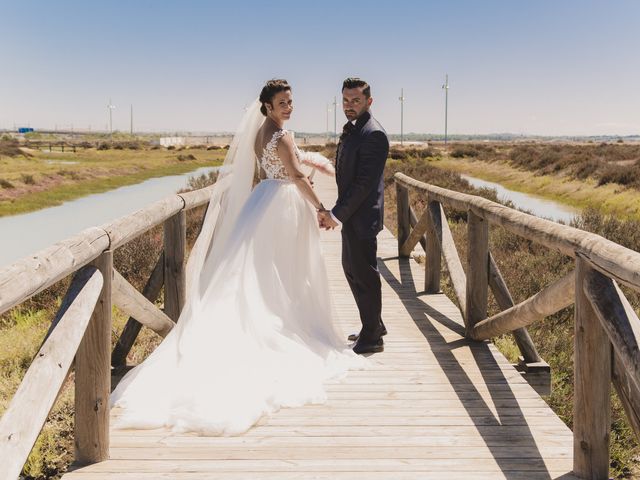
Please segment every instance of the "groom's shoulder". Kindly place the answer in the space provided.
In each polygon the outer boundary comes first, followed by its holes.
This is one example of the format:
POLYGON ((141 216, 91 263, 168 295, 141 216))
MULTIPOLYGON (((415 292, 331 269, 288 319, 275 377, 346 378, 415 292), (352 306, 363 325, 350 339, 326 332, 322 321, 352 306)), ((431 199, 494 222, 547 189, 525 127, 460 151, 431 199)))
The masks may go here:
POLYGON ((386 137, 386 132, 385 130, 379 122, 372 116, 371 115, 369 119, 367 122, 364 126, 363 131, 365 131, 368 133, 376 132, 378 131, 384 133, 386 137))

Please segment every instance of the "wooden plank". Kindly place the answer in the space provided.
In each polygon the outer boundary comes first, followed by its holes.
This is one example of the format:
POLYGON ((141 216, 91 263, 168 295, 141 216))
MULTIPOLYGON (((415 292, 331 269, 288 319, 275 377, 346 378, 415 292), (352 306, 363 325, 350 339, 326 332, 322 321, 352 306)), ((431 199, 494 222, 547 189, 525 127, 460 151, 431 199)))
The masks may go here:
POLYGON ((19 304, 74 272, 94 259, 109 247, 109 239, 104 230, 93 227, 82 231, 77 235, 39 251, 8 266, 0 269, 0 314, 19 304))
POLYGON ((611 357, 611 347, 607 336, 584 291, 584 285, 590 273, 591 268, 587 262, 578 257, 576 261, 574 375, 574 420, 573 424, 574 438, 574 472, 581 477, 594 480, 608 478, 609 464, 611 357))
POLYGON ((633 308, 615 282, 611 279, 598 272, 592 270, 587 273, 584 286, 585 293, 610 340, 617 355, 630 379, 635 383, 636 388, 640 387, 640 321, 633 308))
POLYGON ((182 197, 175 195, 171 195, 153 203, 135 212, 117 219, 107 224, 101 225, 100 228, 107 232, 111 242, 109 247, 113 250, 122 245, 136 238, 155 226, 163 222, 179 212, 183 210, 185 202, 182 197))
MULTIPOLYGON (((489 253, 490 268, 489 273, 489 286, 501 310, 505 311, 514 306, 514 302, 504 279, 491 253, 489 253)), ((513 330, 514 339, 521 353, 525 363, 537 363, 543 361, 538 352, 528 332, 524 326, 513 330)))
POLYGON ((175 324, 170 318, 146 298, 143 294, 139 292, 118 272, 114 269, 113 274, 112 301, 115 305, 125 313, 133 317, 140 323, 146 326, 164 338, 171 331, 175 324))
POLYGON ((410 256, 414 248, 423 236, 427 229, 428 223, 428 219, 430 215, 428 209, 425 209, 421 216, 409 234, 406 240, 400 248, 400 256, 406 257, 410 256))
POLYGON ((640 390, 630 378, 617 354, 614 353, 612 375, 612 381, 621 402, 625 411, 630 424, 638 440, 640 440, 640 390))
POLYGON ((167 316, 175 322, 177 322, 185 302, 186 296, 185 256, 186 246, 186 216, 185 211, 181 211, 165 221, 164 228, 164 261, 165 265, 164 274, 164 309, 167 316))
POLYGON ((466 314, 467 297, 466 288, 467 279, 454 242, 442 205, 438 203, 439 207, 433 207, 430 210, 435 231, 450 278, 462 313, 464 318, 466 314))
MULTIPOLYGON (((418 223, 418 219, 412 206, 411 205, 409 210, 410 214, 410 226, 413 227, 418 223)), ((419 240, 419 242, 425 252, 426 252, 426 235, 423 235, 419 240)))
POLYGON ((425 292, 429 294, 440 293, 442 251, 440 239, 442 238, 442 227, 441 206, 438 202, 428 201, 426 212, 428 213, 427 220, 427 228, 428 234, 426 239, 425 286, 425 292))
MULTIPOLYGON (((385 459, 371 459, 355 459, 343 460, 339 459, 263 460, 203 460, 184 462, 177 460, 161 460, 147 461, 125 460, 117 462, 107 462, 90 466, 83 470, 88 473, 125 473, 133 471, 151 473, 165 473, 254 472, 354 472, 358 473, 371 472, 386 472, 393 474, 399 472, 423 472, 430 471, 448 474, 453 467, 450 459, 385 459)), ((536 460, 528 458, 522 460, 514 459, 509 463, 515 471, 532 472, 552 470, 558 471, 568 466, 565 459, 536 460)), ((455 471, 460 472, 483 472, 500 473, 500 465, 494 461, 481 461, 461 458, 456 460, 455 471)))
POLYGON ((528 299, 512 307, 476 324, 471 331, 472 337, 477 340, 485 340, 502 334, 511 332, 540 320, 574 303, 575 289, 575 271, 571 271, 528 299))
MULTIPOLYGON (((130 316, 121 334, 116 341, 114 349, 112 353, 111 362, 112 366, 119 367, 126 365, 126 358, 132 347, 142 326, 143 325, 130 316)), ((151 302, 155 302, 160 294, 164 280, 164 254, 162 251, 149 278, 143 289, 142 294, 145 298, 151 302)))
POLYGON ((67 292, 46 339, 36 355, 0 421, 0 478, 17 478, 38 436, 67 376, 77 349, 82 338, 103 285, 102 274, 94 267, 88 266, 79 271, 75 276, 67 292))
POLYGON ((467 214, 467 224, 468 228, 467 249, 466 308, 465 323, 467 332, 467 336, 471 336, 472 330, 476 324, 487 317, 488 293, 489 259, 488 238, 488 222, 482 217, 469 210, 467 214))
POLYGON ((81 464, 98 462, 109 458, 109 402, 111 373, 110 366, 111 329, 112 325, 111 310, 111 283, 113 267, 113 252, 109 249, 92 263, 102 274, 104 281, 97 303, 76 354, 75 367, 75 460, 81 464))
MULTIPOLYGON (((529 470, 504 472, 498 470, 491 472, 478 472, 448 473, 445 477, 450 480, 547 480, 551 479, 564 480, 578 479, 571 474, 565 474, 564 470, 548 472, 533 472, 529 470)), ((294 472, 249 472, 251 479, 292 480, 308 479, 323 480, 360 480, 364 477, 362 472, 319 472, 303 470, 294 472)), ((212 478, 223 480, 247 480, 247 473, 233 472, 215 472, 214 478, 210 472, 203 472, 193 473, 188 471, 184 473, 118 473, 117 478, 125 480, 134 479, 138 480, 151 479, 189 480, 204 479, 210 480, 212 478)), ((414 480, 418 477, 422 480, 442 480, 443 472, 431 472, 426 470, 418 472, 413 471, 392 473, 388 472, 366 472, 366 478, 373 480, 387 480, 391 477, 395 480, 414 480)), ((93 480, 112 478, 110 474, 91 473, 81 477, 93 480)), ((69 478, 80 478, 73 474, 69 474, 69 478)), ((450 462, 450 468, 456 464, 450 462)))
POLYGON ((409 200, 408 189, 396 183, 397 222, 398 242, 398 254, 401 256, 409 256, 402 253, 402 245, 406 242, 409 237, 410 227, 410 222, 409 213, 410 209, 409 200))

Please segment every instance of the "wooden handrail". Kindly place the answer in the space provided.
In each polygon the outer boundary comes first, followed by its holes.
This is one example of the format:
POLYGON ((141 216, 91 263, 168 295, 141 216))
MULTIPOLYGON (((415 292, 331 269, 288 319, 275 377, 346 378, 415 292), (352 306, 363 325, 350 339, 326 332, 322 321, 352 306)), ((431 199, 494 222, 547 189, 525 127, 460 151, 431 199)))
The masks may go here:
POLYGON ((213 186, 209 186, 192 192, 171 195, 144 208, 103 225, 89 228, 72 237, 68 238, 17 261, 9 266, 0 269, 0 314, 21 303, 67 276, 98 257, 102 252, 119 247, 180 212, 206 204, 210 196, 213 186))
POLYGON ((109 247, 109 238, 106 232, 99 228, 91 227, 68 239, 64 240, 20 260, 0 270, 0 314, 19 304, 57 282, 85 265, 94 259, 109 247))
POLYGON ((573 258, 579 253, 585 259, 597 270, 614 279, 635 289, 640 291, 640 253, 617 244, 598 235, 530 215, 483 198, 448 190, 421 182, 401 173, 395 173, 394 178, 396 183, 406 188, 413 188, 428 194, 429 198, 463 211, 471 211, 475 214, 484 218, 491 223, 500 225, 509 231, 551 249, 559 251, 573 258))

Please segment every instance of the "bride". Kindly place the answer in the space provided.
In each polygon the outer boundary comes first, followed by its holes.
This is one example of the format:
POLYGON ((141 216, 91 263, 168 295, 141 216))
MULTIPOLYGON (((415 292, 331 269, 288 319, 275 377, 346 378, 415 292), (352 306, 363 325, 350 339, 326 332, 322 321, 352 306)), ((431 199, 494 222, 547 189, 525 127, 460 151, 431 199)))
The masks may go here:
POLYGON ((327 398, 323 382, 345 374, 348 369, 361 367, 363 360, 344 345, 334 327, 327 276, 321 253, 316 211, 325 209, 301 168, 301 161, 329 173, 333 168, 325 158, 297 150, 292 134, 283 128, 293 109, 291 88, 285 80, 271 80, 266 83, 257 101, 248 109, 234 138, 213 191, 203 226, 187 264, 187 301, 176 326, 146 360, 127 374, 111 395, 111 405, 122 409, 115 426, 119 428, 170 428, 175 431, 191 431, 209 435, 239 434, 247 430, 263 416, 284 407, 323 402, 327 398), (251 191, 257 157, 262 181, 251 191))

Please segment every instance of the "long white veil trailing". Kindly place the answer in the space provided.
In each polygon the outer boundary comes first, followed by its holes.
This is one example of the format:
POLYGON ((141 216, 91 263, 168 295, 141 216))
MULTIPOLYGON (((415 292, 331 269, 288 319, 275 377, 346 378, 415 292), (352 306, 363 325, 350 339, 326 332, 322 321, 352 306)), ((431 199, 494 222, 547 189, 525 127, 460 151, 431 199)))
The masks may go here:
POLYGON ((187 289, 187 305, 192 302, 199 303, 206 287, 209 283, 219 261, 216 254, 224 243, 236 222, 240 211, 250 194, 256 165, 254 149, 254 144, 257 133, 265 118, 260 111, 261 103, 256 99, 246 111, 234 136, 213 188, 209 204, 200 233, 189 256, 186 267, 187 289))

